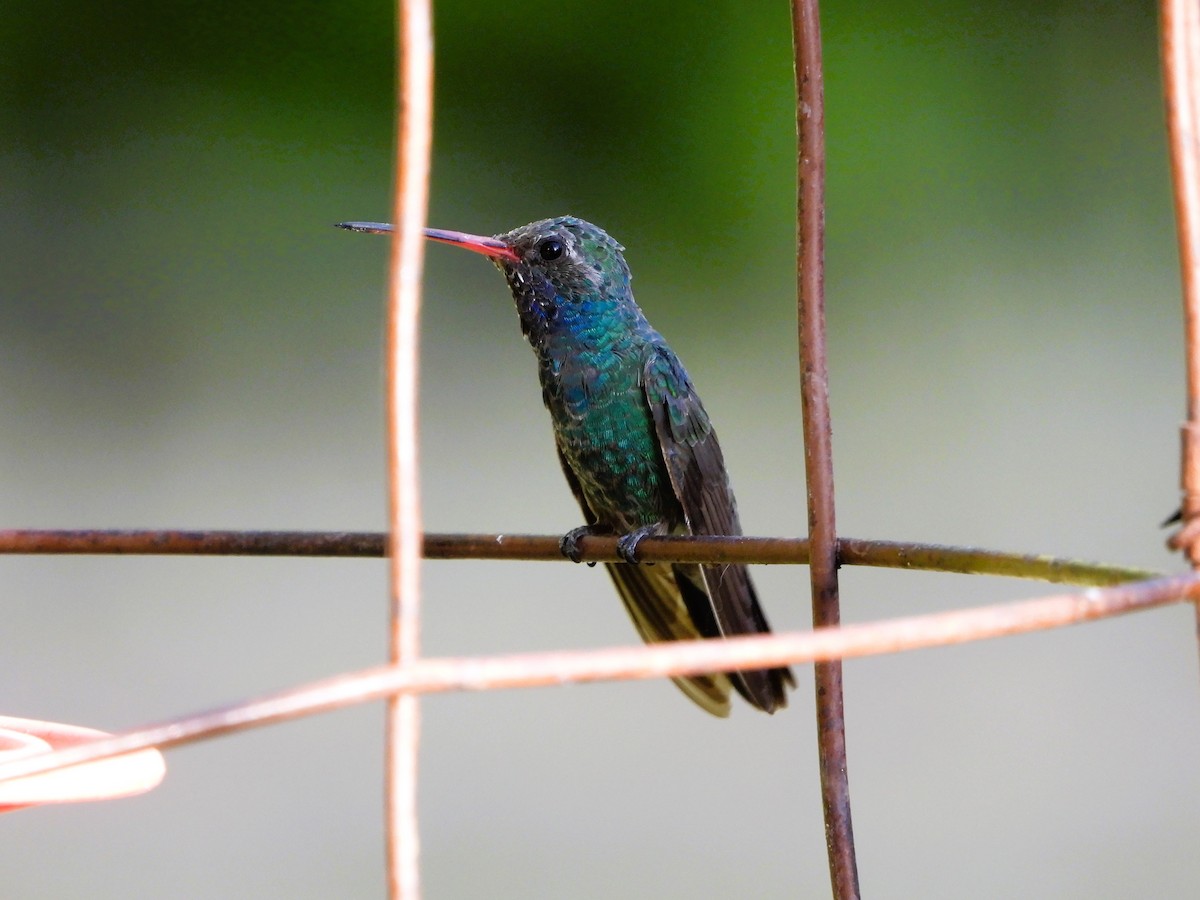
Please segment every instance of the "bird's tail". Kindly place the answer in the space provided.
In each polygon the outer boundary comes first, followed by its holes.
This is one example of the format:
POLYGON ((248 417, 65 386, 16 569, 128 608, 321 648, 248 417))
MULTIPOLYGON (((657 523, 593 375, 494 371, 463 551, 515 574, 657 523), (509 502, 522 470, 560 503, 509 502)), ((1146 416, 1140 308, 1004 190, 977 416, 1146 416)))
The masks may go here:
MULTIPOLYGON (((693 622, 689 609, 683 598, 671 565, 649 565, 607 564, 607 569, 640 636, 649 643, 677 640, 692 640, 704 637, 693 622)), ((724 672, 676 677, 671 679, 689 698, 706 711, 716 716, 727 717, 730 712, 731 680, 724 672)))
MULTIPOLYGON (((745 566, 731 564, 677 565, 673 567, 682 598, 703 637, 730 637, 769 634, 771 631, 745 566)), ((776 667, 771 669, 743 670, 729 673, 729 678, 734 688, 752 705, 768 713, 772 713, 787 706, 787 688, 795 686, 794 676, 788 667, 776 667)))
MULTIPOLYGON (((607 568, 640 635, 646 642, 656 642, 771 633, 744 566, 639 565, 607 564, 607 568), (708 592, 710 586, 729 601, 728 593, 736 594, 746 619, 722 626, 717 620, 708 592)), ((712 673, 674 678, 676 685, 699 706, 715 716, 729 716, 731 687, 752 705, 771 714, 787 705, 786 689, 795 686, 794 676, 787 667, 727 673, 712 673)))

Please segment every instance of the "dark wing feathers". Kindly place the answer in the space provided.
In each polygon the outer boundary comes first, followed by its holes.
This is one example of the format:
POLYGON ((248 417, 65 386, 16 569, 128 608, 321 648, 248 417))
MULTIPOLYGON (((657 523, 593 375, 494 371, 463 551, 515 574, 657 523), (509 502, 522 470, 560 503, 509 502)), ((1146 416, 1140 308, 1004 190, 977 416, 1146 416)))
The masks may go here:
MULTIPOLYGON (((666 346, 652 344, 643 367, 644 389, 656 428, 666 467, 688 531, 694 534, 738 535, 742 533, 720 446, 710 421, 680 362, 666 346)), ((745 567, 736 565, 707 565, 698 567, 721 635, 729 636, 765 633, 770 631, 745 567)), ((786 705, 785 685, 795 684, 789 669, 781 668, 730 673, 732 683, 749 702, 769 712, 786 705)), ((676 567, 681 584, 687 576, 686 567, 676 567)))
MULTIPOLYGON (((640 637, 647 642, 660 642, 674 640, 692 640, 711 635, 699 633, 690 616, 690 606, 686 604, 671 566, 638 566, 605 564, 640 637)), ((722 672, 672 678, 676 685, 694 702, 709 713, 721 717, 730 715, 731 680, 722 672)), ((588 524, 595 524, 598 519, 589 506, 573 470, 559 450, 558 455, 565 477, 583 512, 588 524)))
MULTIPOLYGON (((659 642, 675 640, 694 640, 702 637, 691 620, 671 566, 635 566, 621 563, 605 565, 639 634, 645 642, 659 642)), ((723 672, 672 678, 676 685, 692 700, 709 713, 721 717, 729 716, 731 679, 723 672)))

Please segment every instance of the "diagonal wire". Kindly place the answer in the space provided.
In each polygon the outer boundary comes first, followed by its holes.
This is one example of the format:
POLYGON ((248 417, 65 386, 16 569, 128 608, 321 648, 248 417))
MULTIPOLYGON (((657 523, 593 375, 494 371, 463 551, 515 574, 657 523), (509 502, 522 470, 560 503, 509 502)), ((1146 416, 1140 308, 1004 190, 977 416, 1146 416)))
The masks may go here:
POLYGON ((0 781, 156 746, 166 748, 369 701, 400 692, 412 693, 556 686, 572 682, 656 678, 721 670, 766 668, 780 665, 900 652, 1056 628, 1200 598, 1200 573, 1190 573, 1130 584, 948 612, 813 630, 715 641, 685 641, 625 647, 485 657, 420 659, 403 667, 385 666, 351 673, 57 751, 0 764, 0 781))

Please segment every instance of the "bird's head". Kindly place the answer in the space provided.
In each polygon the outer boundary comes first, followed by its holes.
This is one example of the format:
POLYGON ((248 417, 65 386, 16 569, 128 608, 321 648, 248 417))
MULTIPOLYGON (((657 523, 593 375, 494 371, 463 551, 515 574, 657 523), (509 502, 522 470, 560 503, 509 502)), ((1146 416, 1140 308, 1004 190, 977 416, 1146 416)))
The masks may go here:
MULTIPOLYGON (((565 216, 534 222, 492 237, 438 229, 425 229, 428 239, 463 248, 489 257, 507 279, 527 334, 536 331, 572 307, 589 307, 628 300, 631 277, 622 253, 624 248, 599 227, 575 217, 565 216)), ((379 223, 344 223, 339 227, 374 233, 391 232, 392 226, 379 223)))

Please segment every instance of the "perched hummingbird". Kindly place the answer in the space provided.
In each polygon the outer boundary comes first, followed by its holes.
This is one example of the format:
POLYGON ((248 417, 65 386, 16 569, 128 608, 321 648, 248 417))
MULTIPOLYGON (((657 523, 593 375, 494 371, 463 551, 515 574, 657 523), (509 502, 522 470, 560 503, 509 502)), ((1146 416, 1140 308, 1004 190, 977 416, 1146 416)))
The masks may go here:
MULTIPOLYGON (((580 538, 595 534, 620 535, 617 548, 628 564, 605 564, 639 633, 648 642, 761 634, 770 630, 744 565, 637 565, 637 545, 646 536, 667 534, 734 535, 742 534, 734 498, 715 431, 682 364, 635 302, 622 246, 597 226, 571 216, 538 221, 492 238, 427 228, 426 237, 488 256, 505 277, 514 298, 522 330, 536 355, 544 402, 551 415, 559 461, 588 524, 568 532, 561 540, 562 553, 578 563, 580 538)), ((687 676, 674 679, 683 692, 705 710, 720 717, 729 715, 731 686, 755 707, 771 713, 787 704, 785 686, 795 686, 791 670, 784 668, 687 676)), ((390 232, 390 224, 349 222, 338 226, 360 232, 390 232)))

